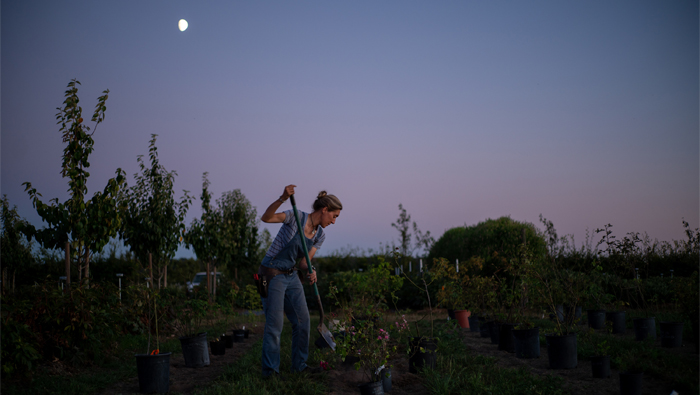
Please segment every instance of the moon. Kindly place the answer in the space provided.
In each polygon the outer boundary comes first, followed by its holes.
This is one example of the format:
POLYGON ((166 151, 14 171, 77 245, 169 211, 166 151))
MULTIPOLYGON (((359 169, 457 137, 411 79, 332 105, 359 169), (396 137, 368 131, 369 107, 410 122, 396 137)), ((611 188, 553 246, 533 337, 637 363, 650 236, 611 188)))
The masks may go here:
POLYGON ((188 27, 188 22, 184 19, 180 19, 178 23, 179 30, 181 31, 185 31, 188 27))

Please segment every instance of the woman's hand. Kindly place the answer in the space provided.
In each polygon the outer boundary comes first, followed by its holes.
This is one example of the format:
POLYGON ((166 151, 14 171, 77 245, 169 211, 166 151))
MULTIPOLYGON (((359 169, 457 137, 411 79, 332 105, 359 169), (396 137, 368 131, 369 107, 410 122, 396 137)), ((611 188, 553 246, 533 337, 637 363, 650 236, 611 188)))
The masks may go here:
MULTIPOLYGON (((307 278, 309 279, 311 285, 312 285, 317 281, 317 277, 315 269, 313 273, 309 273, 307 274, 307 278)), ((308 272, 308 266, 304 257, 302 259, 299 264, 300 270, 305 270, 308 272)))
POLYGON ((295 185, 291 184, 285 187, 283 192, 282 197, 283 200, 287 200, 289 197, 295 193, 294 188, 297 186, 295 185))
POLYGON ((317 280, 317 276, 315 271, 312 273, 308 273, 307 276, 308 280, 309 278, 310 284, 311 285, 313 285, 317 280))

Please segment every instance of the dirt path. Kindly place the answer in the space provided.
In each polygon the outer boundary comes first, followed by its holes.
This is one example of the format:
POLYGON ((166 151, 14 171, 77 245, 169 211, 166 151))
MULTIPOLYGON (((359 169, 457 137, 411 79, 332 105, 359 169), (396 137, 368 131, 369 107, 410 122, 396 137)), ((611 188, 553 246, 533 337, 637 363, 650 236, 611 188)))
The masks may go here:
MULTIPOLYGON (((422 386, 420 377, 409 372, 408 359, 404 356, 397 356, 388 361, 392 368, 392 388, 390 393, 393 395, 427 395, 428 391, 422 386)), ((330 395, 355 395, 359 394, 358 384, 367 382, 368 378, 363 375, 362 371, 358 371, 351 365, 347 364, 337 365, 335 369, 324 373, 328 375, 327 380, 329 387, 331 387, 330 395)))
MULTIPOLYGON (((243 324, 247 328, 252 329, 248 339, 241 343, 234 343, 233 348, 227 348, 225 354, 221 356, 215 356, 210 354, 210 366, 199 368, 189 368, 185 366, 183 354, 178 354, 171 357, 170 364, 170 393, 183 394, 192 394, 196 390, 206 387, 222 375, 227 365, 234 363, 243 355, 249 351, 254 343, 262 338, 264 323, 253 323, 243 324)), ((137 376, 119 383, 104 391, 101 395, 114 395, 139 394, 139 385, 137 376)))
MULTIPOLYGON (((471 332, 467 329, 463 329, 464 341, 468 348, 478 354, 495 358, 498 366, 506 368, 516 368, 523 367, 530 370, 533 375, 552 375, 562 377, 565 381, 565 386, 571 391, 572 395, 586 395, 593 394, 616 395, 620 394, 619 371, 611 369, 611 377, 606 379, 598 379, 592 377, 591 361, 578 360, 578 365, 575 369, 559 370, 550 369, 549 366, 546 347, 541 347, 540 357, 536 359, 516 359, 515 354, 504 351, 499 351, 497 344, 491 344, 490 338, 481 338, 479 332, 471 332)), ((670 394, 674 389, 672 384, 645 375, 643 379, 643 394, 670 394)), ((668 351, 680 356, 685 355, 690 356, 694 351, 694 345, 686 345, 676 349, 668 349, 668 351)), ((624 335, 633 339, 634 335, 624 335)))

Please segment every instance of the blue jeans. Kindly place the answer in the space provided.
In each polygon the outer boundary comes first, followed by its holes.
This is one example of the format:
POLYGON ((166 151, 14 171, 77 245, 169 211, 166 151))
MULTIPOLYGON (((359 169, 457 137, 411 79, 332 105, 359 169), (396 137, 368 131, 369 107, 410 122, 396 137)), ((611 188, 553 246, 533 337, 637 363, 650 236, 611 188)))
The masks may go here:
POLYGON ((262 358, 262 376, 268 376, 274 373, 279 373, 280 357, 280 341, 285 313, 291 323, 292 329, 292 372, 300 372, 307 367, 310 331, 310 318, 301 281, 296 272, 290 275, 284 274, 277 275, 269 282, 268 298, 262 298, 263 309, 266 319, 263 341, 262 358))

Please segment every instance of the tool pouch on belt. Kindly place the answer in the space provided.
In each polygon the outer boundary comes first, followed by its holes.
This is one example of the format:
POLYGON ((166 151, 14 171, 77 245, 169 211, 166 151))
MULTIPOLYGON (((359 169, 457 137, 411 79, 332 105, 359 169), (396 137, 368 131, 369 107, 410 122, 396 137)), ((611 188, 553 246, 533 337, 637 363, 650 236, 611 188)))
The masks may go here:
POLYGON ((258 273, 257 273, 255 274, 254 275, 254 279, 259 293, 262 298, 267 298, 268 294, 269 281, 268 276, 263 275, 258 273))

